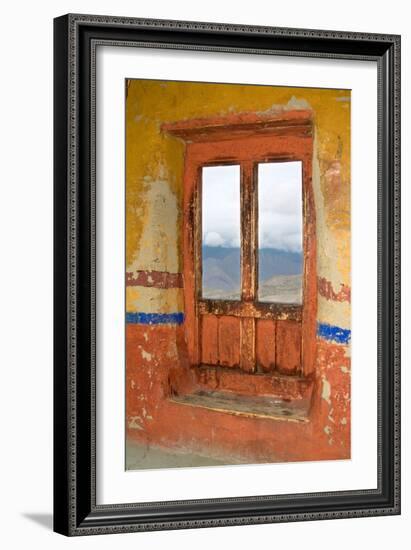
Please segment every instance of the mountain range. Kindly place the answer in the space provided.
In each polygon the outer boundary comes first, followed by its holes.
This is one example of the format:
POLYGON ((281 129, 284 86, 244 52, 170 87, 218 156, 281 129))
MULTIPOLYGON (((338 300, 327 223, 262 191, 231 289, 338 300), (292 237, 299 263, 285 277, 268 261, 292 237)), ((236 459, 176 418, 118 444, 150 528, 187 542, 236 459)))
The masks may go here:
MULTIPOLYGON (((276 249, 263 248, 259 250, 258 258, 259 266, 259 300, 265 298, 268 301, 300 302, 301 298, 302 253, 293 252, 276 249)), ((203 272, 203 296, 207 298, 239 299, 240 273, 240 248, 232 248, 204 246, 202 250, 203 272)))

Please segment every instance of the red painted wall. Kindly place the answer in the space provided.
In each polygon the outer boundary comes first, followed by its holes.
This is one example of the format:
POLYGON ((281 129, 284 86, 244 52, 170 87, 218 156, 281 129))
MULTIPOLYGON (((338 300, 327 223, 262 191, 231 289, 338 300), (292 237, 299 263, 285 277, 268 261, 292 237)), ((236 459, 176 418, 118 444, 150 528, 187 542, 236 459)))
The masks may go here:
POLYGON ((186 379, 187 389, 195 380, 187 376, 188 368, 183 325, 172 325, 154 326, 131 324, 127 326, 127 437, 140 443, 167 448, 176 448, 211 456, 248 462, 294 461, 350 458, 350 360, 345 354, 345 346, 317 339, 317 357, 315 381, 310 412, 310 421, 306 423, 257 418, 249 418, 173 403, 168 400, 173 387, 186 379))

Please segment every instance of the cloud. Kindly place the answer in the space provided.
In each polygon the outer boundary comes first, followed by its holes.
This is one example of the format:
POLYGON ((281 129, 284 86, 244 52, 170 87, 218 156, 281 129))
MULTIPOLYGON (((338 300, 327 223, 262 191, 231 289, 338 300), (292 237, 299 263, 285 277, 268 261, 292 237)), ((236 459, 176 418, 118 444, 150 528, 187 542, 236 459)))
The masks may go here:
MULTIPOLYGON (((259 163, 258 172, 258 212, 259 224, 258 231, 260 248, 273 248, 297 252, 302 250, 302 175, 301 162, 259 163)), ((234 247, 240 246, 240 166, 220 166, 203 168, 202 214, 203 222, 203 243, 209 246, 234 247)))
POLYGON ((204 245, 214 247, 219 247, 224 246, 225 242, 226 242, 224 238, 219 234, 221 233, 211 231, 206 233, 205 234, 203 238, 204 245))
POLYGON ((291 214, 281 214, 277 212, 268 212, 260 215, 259 219, 260 223, 258 239, 260 248, 273 248, 298 252, 302 250, 302 238, 301 217, 291 214))
POLYGON ((209 246, 240 247, 240 189, 239 185, 240 177, 240 166, 220 166, 218 167, 209 167, 203 168, 202 208, 203 238, 203 242, 209 246))

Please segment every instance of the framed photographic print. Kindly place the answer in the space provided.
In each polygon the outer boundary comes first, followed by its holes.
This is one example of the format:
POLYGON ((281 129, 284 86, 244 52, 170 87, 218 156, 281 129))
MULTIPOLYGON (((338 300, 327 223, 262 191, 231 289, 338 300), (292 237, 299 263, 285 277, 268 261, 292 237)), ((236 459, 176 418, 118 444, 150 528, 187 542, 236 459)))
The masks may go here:
POLYGON ((396 514, 400 513, 400 270, 399 266, 400 136, 400 40, 399 36, 66 14, 55 20, 55 385, 54 529, 66 536, 396 514))

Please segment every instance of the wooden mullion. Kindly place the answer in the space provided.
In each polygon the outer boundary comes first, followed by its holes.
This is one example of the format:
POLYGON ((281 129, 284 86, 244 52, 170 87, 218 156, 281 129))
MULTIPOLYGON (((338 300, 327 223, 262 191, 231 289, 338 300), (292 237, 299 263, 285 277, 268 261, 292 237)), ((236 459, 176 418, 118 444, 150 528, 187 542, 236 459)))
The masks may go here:
POLYGON ((259 207, 258 200, 258 163, 252 163, 251 172, 253 206, 252 219, 253 241, 254 262, 253 267, 254 279, 253 294, 255 303, 259 301, 258 297, 259 277, 259 242, 258 238, 259 234, 258 229, 259 207))
POLYGON ((183 238, 184 256, 183 254, 184 280, 185 324, 187 331, 187 348, 190 365, 199 365, 201 354, 200 321, 198 309, 198 299, 201 292, 201 245, 201 217, 201 193, 201 169, 191 161, 191 152, 189 147, 186 154, 186 162, 184 174, 184 198, 183 218, 185 229, 183 238))
POLYGON ((195 260, 194 265, 195 273, 196 289, 195 293, 196 299, 196 304, 202 297, 202 236, 203 232, 202 221, 202 189, 203 185, 202 176, 202 167, 198 167, 196 171, 196 183, 194 193, 194 226, 194 248, 195 246, 194 254, 195 260))
POLYGON ((201 165, 195 168, 195 183, 193 195, 194 225, 194 268, 195 290, 195 329, 197 346, 196 355, 196 360, 195 364, 199 364, 203 353, 203 338, 202 340, 203 321, 199 314, 199 302, 202 297, 202 235, 203 231, 202 224, 202 188, 203 186, 202 169, 201 165))
MULTIPOLYGON (((250 160, 242 163, 241 168, 241 296, 242 302, 250 304, 255 302, 256 294, 256 213, 255 187, 253 169, 253 164, 250 160)), ((247 372, 254 372, 256 366, 255 353, 255 319, 252 314, 250 317, 245 317, 241 318, 241 342, 240 365, 241 369, 247 372)))
POLYGON ((241 168, 241 296, 243 301, 250 302, 254 301, 256 297, 256 250, 257 242, 256 219, 256 206, 255 185, 253 171, 253 163, 249 161, 242 163, 241 168))
POLYGON ((245 317, 240 319, 240 366, 243 371, 248 372, 255 372, 256 368, 255 345, 255 317, 245 317))

